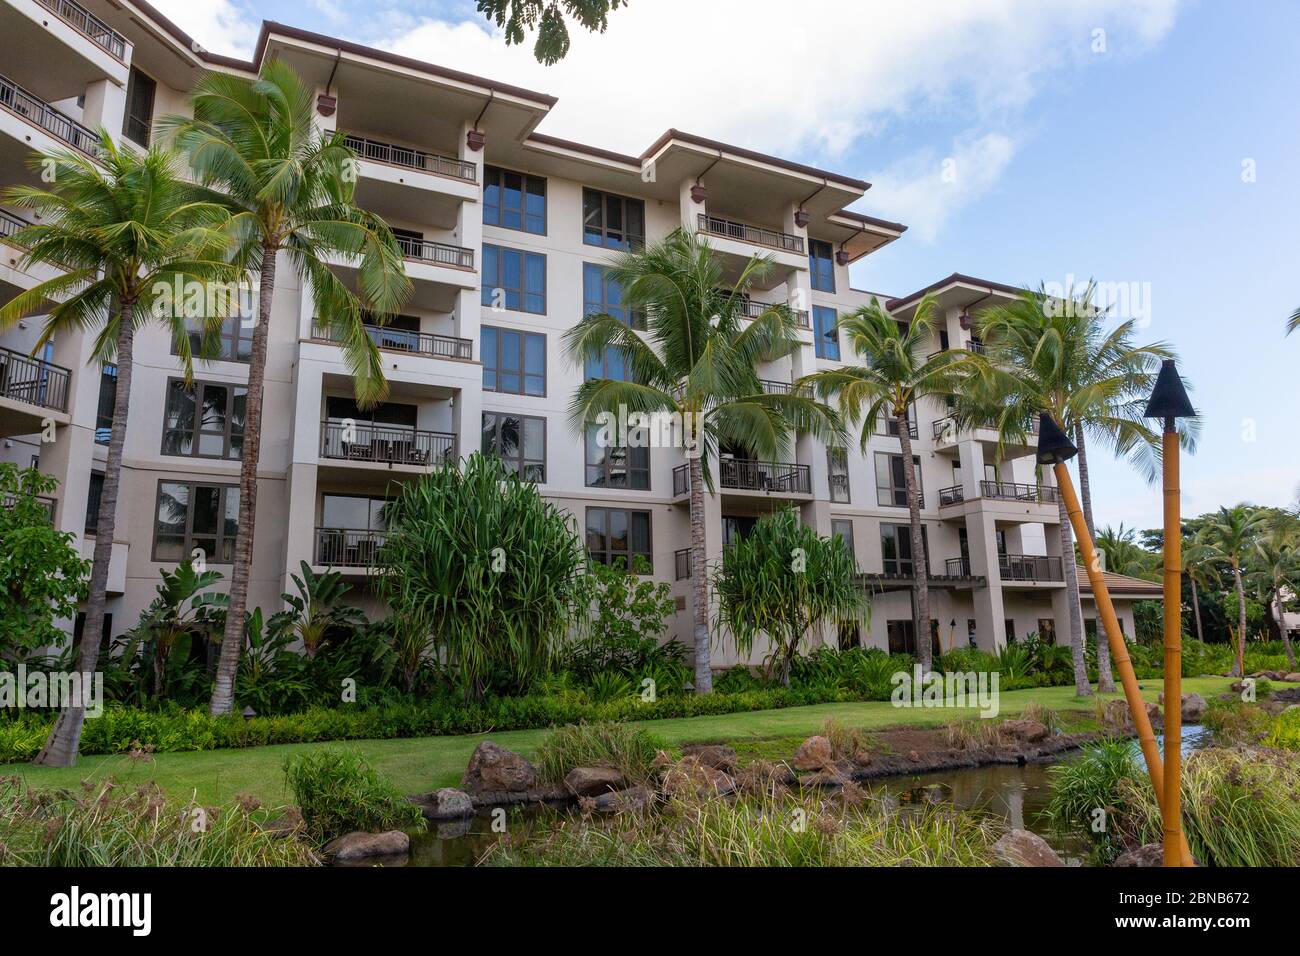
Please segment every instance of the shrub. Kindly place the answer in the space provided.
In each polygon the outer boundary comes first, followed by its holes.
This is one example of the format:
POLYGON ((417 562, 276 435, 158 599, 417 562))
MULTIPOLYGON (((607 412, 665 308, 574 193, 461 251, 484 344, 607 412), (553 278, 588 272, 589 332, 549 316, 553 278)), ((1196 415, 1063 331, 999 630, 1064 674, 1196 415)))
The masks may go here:
POLYGON ((990 720, 976 718, 948 722, 945 726, 945 735, 949 747, 959 750, 982 749, 996 746, 999 742, 999 724, 990 720))
POLYGON ((1020 715, 1022 719, 1035 721, 1043 725, 1052 733, 1056 733, 1061 727, 1060 715, 1054 709, 1050 708, 1038 701, 1030 701, 1023 709, 1020 715))
POLYGON ((302 814, 309 836, 321 844, 348 832, 398 829, 419 824, 422 818, 420 811, 375 770, 358 751, 321 749, 287 756, 283 768, 286 782, 302 814))
POLYGON ((292 834, 284 838, 261 827, 251 815, 257 805, 246 803, 217 809, 168 801, 153 783, 127 788, 108 780, 95 784, 85 781, 79 795, 63 791, 32 791, 17 777, 0 779, 0 866, 101 867, 188 867, 199 866, 238 867, 305 866, 317 862, 309 847, 292 834))
POLYGON ((572 724, 559 728, 549 734, 538 749, 537 764, 544 781, 558 784, 570 770, 577 767, 609 767, 619 770, 631 782, 646 782, 652 775, 652 765, 658 751, 667 747, 664 741, 638 725, 606 722, 572 724))
POLYGON ((1271 730, 1265 742, 1267 746, 1294 751, 1300 751, 1300 710, 1294 709, 1284 712, 1275 719, 1271 730))
POLYGON ((1138 776, 1150 788, 1146 776, 1139 771, 1133 746, 1128 740, 1108 739, 1086 747, 1078 757, 1050 768, 1048 772, 1052 787, 1052 794, 1045 812, 1048 819, 1060 830, 1085 833, 1096 842, 1099 855, 1106 860, 1112 859, 1122 850, 1116 833, 1109 821, 1121 812, 1124 800, 1120 786, 1124 781, 1138 776), (1107 825, 1098 830, 1094 825, 1098 809, 1106 814, 1107 825))
POLYGON ((1208 702, 1202 722, 1212 733, 1219 744, 1255 743, 1269 730, 1272 722, 1270 715, 1256 705, 1235 698, 1230 700, 1213 699, 1208 702))

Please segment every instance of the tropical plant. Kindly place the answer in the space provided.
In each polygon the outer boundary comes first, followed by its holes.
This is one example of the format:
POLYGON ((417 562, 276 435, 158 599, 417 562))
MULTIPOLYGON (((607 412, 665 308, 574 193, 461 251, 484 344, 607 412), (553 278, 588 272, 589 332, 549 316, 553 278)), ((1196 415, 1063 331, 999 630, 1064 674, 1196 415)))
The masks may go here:
POLYGON ((359 608, 342 603, 350 588, 339 571, 331 569, 316 575, 306 561, 301 561, 301 575, 290 574, 298 594, 294 595, 286 593, 280 595, 287 605, 291 619, 290 630, 301 641, 307 658, 314 659, 327 639, 333 634, 350 634, 365 624, 365 616, 359 608))
POLYGON ((579 680, 588 680, 601 671, 615 671, 639 680, 649 676, 650 670, 667 663, 679 663, 684 657, 684 647, 676 640, 661 644, 659 640, 676 610, 670 585, 648 579, 653 569, 642 555, 634 555, 630 574, 620 561, 610 565, 590 561, 577 599, 579 607, 588 611, 577 616, 574 638, 565 645, 562 659, 563 669, 579 680))
POLYGON ((422 821, 420 810, 374 769, 360 752, 352 750, 318 749, 294 754, 284 758, 283 771, 286 785, 302 815, 308 837, 321 845, 338 836, 355 831, 376 831, 414 827, 422 821))
POLYGON ((316 318, 342 347, 357 399, 363 406, 380 400, 387 391, 377 347, 364 328, 363 312, 371 312, 382 325, 411 293, 399 248, 386 222, 355 205, 355 158, 340 132, 321 132, 314 123, 314 91, 284 61, 270 59, 257 79, 221 72, 209 73, 199 80, 191 97, 193 116, 165 116, 160 126, 187 154, 191 168, 203 184, 220 189, 232 209, 231 228, 239 243, 235 262, 258 278, 258 309, 251 345, 239 488, 239 511, 230 582, 230 609, 210 707, 215 715, 231 711, 242 641, 253 545, 267 347, 279 258, 281 254, 312 292, 316 318), (357 263, 357 291, 351 290, 329 265, 331 257, 357 263))
POLYGON ((142 615, 136 629, 146 653, 150 654, 153 662, 153 692, 156 699, 166 696, 168 662, 175 651, 188 658, 192 639, 218 629, 224 621, 228 598, 226 594, 209 590, 222 581, 223 575, 215 570, 201 569, 188 558, 171 571, 160 569, 161 582, 156 589, 157 595, 142 615))
POLYGON ((563 59, 569 51, 570 40, 565 18, 566 13, 588 32, 605 32, 608 14, 626 4, 628 0, 478 0, 477 10, 503 30, 507 45, 523 44, 527 31, 537 29, 533 52, 537 61, 549 66, 563 59))
POLYGON ((713 576, 713 587, 718 600, 716 627, 731 640, 740 656, 749 657, 758 641, 767 639, 771 651, 764 664, 768 674, 788 686, 793 662, 804 642, 828 626, 859 621, 867 615, 867 595, 858 582, 854 557, 841 536, 820 537, 813 528, 803 525, 794 509, 786 509, 757 520, 750 534, 738 538, 727 546, 713 576))
POLYGON ((311 661, 289 650, 294 639, 289 612, 280 612, 265 620, 261 608, 255 608, 246 618, 246 648, 241 656, 237 696, 238 702, 252 708, 255 713, 284 713, 303 709, 307 704, 313 688, 306 676, 311 661))
POLYGON ((85 594, 90 567, 73 546, 74 535, 56 530, 49 510, 50 501, 42 497, 54 492, 58 481, 33 469, 20 469, 8 462, 0 462, 0 541, 5 542, 0 550, 0 664, 21 661, 32 652, 48 646, 61 646, 67 635, 54 624, 56 620, 71 618, 85 594))
MULTIPOLYGON (((1134 345, 1135 320, 1125 321, 1108 330, 1092 301, 1093 285, 1060 299, 1026 289, 1010 302, 982 310, 975 323, 986 352, 972 357, 970 379, 957 398, 955 416, 961 425, 994 421, 1002 442, 1026 443, 1031 424, 1045 411, 1079 448, 1080 489, 1089 531, 1095 537, 1086 446, 1091 440, 1132 461, 1152 481, 1158 473, 1159 434, 1143 419, 1144 406, 1161 361, 1174 355, 1167 344, 1134 345)), ((1076 691, 1081 696, 1090 696, 1078 578, 1068 566, 1064 574, 1070 613, 1069 627, 1076 691)), ((1063 497, 1058 496, 1060 551, 1064 561, 1072 563, 1073 537, 1063 497)), ((1106 641, 1098 641, 1099 687, 1104 692, 1114 691, 1106 641)), ((1195 427, 1180 422, 1184 444, 1191 445, 1195 427)))
POLYGON ((1122 849, 1114 827, 1098 827, 1094 825, 1098 810, 1108 815, 1116 812, 1120 806, 1122 781, 1138 776, 1137 753, 1130 740, 1122 739, 1106 739, 1086 747, 1078 757, 1048 769, 1051 785, 1051 796, 1045 812, 1048 820, 1061 831, 1088 834, 1098 845, 1098 851, 1103 860, 1113 859, 1122 849))
POLYGON ((1257 538, 1264 531, 1264 516, 1249 505, 1239 504, 1232 507, 1221 507, 1218 512, 1211 516, 1205 526, 1205 538, 1214 558, 1228 565, 1233 581, 1238 607, 1238 624, 1236 636, 1237 653, 1234 663, 1233 676, 1244 676, 1244 661, 1247 617, 1247 608, 1243 572, 1244 562, 1255 547, 1257 538))
POLYGON ((1159 556, 1145 549, 1136 541, 1136 529, 1126 528, 1122 522, 1117 529, 1106 525, 1097 534, 1095 541, 1097 549, 1105 554, 1106 570, 1118 574, 1150 580, 1157 580, 1160 574, 1159 556))
POLYGON ((947 350, 928 356, 935 335, 936 305, 932 296, 922 298, 909 322, 901 322, 887 312, 877 299, 841 320, 837 326, 863 364, 826 369, 805 377, 799 384, 826 399, 837 398, 846 422, 861 423, 860 444, 864 454, 882 419, 893 424, 899 438, 909 518, 915 596, 914 625, 918 661, 925 673, 932 665, 931 622, 928 580, 928 558, 920 517, 921 502, 912 448, 909 416, 917 402, 952 396, 960 387, 968 353, 947 350))
POLYGON ((428 653, 435 653, 466 700, 478 700, 492 686, 519 692, 548 669, 578 611, 586 558, 565 514, 541 497, 535 485, 505 471, 499 460, 475 453, 465 460, 463 473, 453 468, 439 469, 408 485, 389 507, 386 540, 379 553, 379 591, 393 612, 396 629, 422 652, 405 657, 409 687, 413 667, 428 653))
MULTIPOLYGON (((135 335, 152 321, 164 325, 175 342, 187 382, 192 376, 192 357, 182 305, 159 293, 193 284, 230 283, 236 274, 225 258, 229 239, 222 230, 228 222, 226 211, 202 190, 184 181, 172 155, 156 146, 143 153, 118 147, 102 129, 94 158, 71 151, 31 157, 30 163, 50 188, 19 186, 5 190, 4 199, 17 207, 35 210, 43 221, 20 229, 11 241, 24 249, 20 269, 37 263, 55 267, 60 274, 19 294, 0 309, 0 331, 33 312, 47 313, 36 349, 60 337, 82 332, 95 335, 93 357, 100 362, 116 362, 116 386, 78 665, 83 673, 94 672, 100 650, 133 365, 135 335)), ((64 711, 35 763, 54 766, 74 765, 85 709, 74 704, 64 711)), ((218 326, 222 320, 219 298, 209 322, 218 326)))
POLYGON ((537 765, 543 780, 558 785, 570 770, 579 767, 608 767, 620 771, 628 782, 645 783, 652 778, 657 754, 668 747, 667 743, 640 725, 608 722, 582 723, 558 728, 549 733, 538 748, 537 765))
POLYGON ((1270 612, 1278 628, 1290 671, 1296 670, 1296 660, 1285 618, 1284 602, 1300 592, 1300 525, 1293 516, 1283 512, 1268 521, 1267 532, 1259 537, 1252 552, 1247 555, 1248 580, 1270 612))
POLYGON ((1184 540, 1180 552, 1184 573, 1187 577, 1190 585, 1194 624, 1198 641, 1204 641, 1201 608, 1201 589, 1207 582, 1214 549, 1207 545, 1202 534, 1188 534, 1188 528, 1183 528, 1184 540))
POLYGON ((711 464, 723 446, 736 448, 761 459, 774 459, 784 452, 796 430, 837 445, 844 432, 833 409, 805 395, 766 393, 756 371, 758 363, 789 355, 800 346, 794 314, 785 303, 769 305, 751 320, 747 308, 750 289, 772 270, 771 258, 750 258, 732 283, 724 286, 722 267, 707 242, 679 228, 664 240, 618 258, 607 275, 621 290, 624 307, 646 317, 646 336, 632 328, 626 318, 607 314, 589 314, 565 337, 571 359, 579 365, 610 350, 620 353, 630 373, 628 379, 588 378, 577 390, 570 407, 570 422, 581 434, 594 427, 608 434, 606 423, 638 420, 673 424, 656 430, 661 434, 681 428, 669 441, 680 442, 686 454, 691 534, 690 578, 694 604, 693 643, 696 693, 712 692, 703 495, 714 487, 711 464))

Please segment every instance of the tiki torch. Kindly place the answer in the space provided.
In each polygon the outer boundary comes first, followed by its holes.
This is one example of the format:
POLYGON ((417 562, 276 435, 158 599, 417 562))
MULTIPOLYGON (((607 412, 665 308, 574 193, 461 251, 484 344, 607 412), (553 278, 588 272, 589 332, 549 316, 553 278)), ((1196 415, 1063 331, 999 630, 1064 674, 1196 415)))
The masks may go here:
MULTIPOLYGON (((1118 672, 1155 794, 1163 814, 1165 805, 1164 772, 1153 731, 1102 571, 1066 463, 1079 451, 1048 412, 1040 414, 1039 439, 1036 456, 1037 463, 1053 465, 1059 493, 1062 497, 1093 592, 1095 602, 1106 633, 1114 666, 1118 672)), ((1194 865, 1184 840, 1180 840, 1180 851, 1184 866, 1194 865)), ((1068 569, 1070 556, 1063 556, 1063 561, 1068 569)))
POLYGON ((1184 866, 1179 848, 1182 838, 1181 801, 1181 537, 1179 459, 1180 447, 1176 424, 1178 418, 1193 417, 1195 413, 1172 358, 1163 362, 1143 417, 1163 419, 1162 451, 1164 540, 1163 544, 1164 731, 1164 799, 1162 807, 1164 867, 1184 866))

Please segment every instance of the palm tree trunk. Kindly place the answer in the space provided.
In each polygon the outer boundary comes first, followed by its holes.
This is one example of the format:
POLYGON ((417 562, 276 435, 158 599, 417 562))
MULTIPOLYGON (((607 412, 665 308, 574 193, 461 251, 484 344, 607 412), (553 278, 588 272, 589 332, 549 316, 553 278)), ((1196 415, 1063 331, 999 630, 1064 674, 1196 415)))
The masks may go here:
MULTIPOLYGON (((1074 429, 1075 441, 1078 451, 1077 457, 1080 482, 1081 502, 1086 525, 1091 539, 1096 543, 1096 527, 1093 515, 1084 431, 1081 425, 1076 424, 1074 429)), ((1108 636, 1105 631, 1105 626, 1099 613, 1097 623, 1096 651, 1098 668, 1098 691, 1102 693, 1113 693, 1117 691, 1113 680, 1109 648, 1108 636)), ((1080 606, 1080 617, 1083 612, 1080 606)))
POLYGON ((1276 616, 1290 671, 1295 673, 1297 665, 1294 652, 1285 621, 1285 612, 1280 588, 1275 593, 1276 616))
POLYGON ((1237 650, 1233 677, 1244 677, 1244 651, 1246 627, 1246 613, 1244 589, 1241 568, 1236 561, 1232 567, 1236 593, 1239 605, 1237 644, 1237 650))
POLYGON ((1195 576, 1189 575, 1189 580, 1191 588, 1196 632, 1198 642, 1204 642, 1203 634, 1198 588, 1197 582, 1195 576))
POLYGON ((233 710, 235 684, 244 636, 245 616, 253 550, 258 466, 260 455, 260 428, 263 404, 266 357, 276 270, 276 250, 268 243, 263 244, 259 292, 258 325, 254 331, 246 400, 245 423, 239 486, 239 515, 224 632, 210 706, 212 715, 228 714, 233 710))
POLYGON ((689 501, 691 536, 691 582, 694 606, 694 616, 695 693, 699 695, 711 694, 712 690, 712 676, 709 641, 707 583, 705 566, 704 485, 701 452, 689 459, 689 501))
MULTIPOLYGON (((102 638, 107 586, 115 528, 115 514, 119 491, 122 459, 133 368, 134 308, 119 303, 117 319, 119 328, 116 346, 117 378, 112 421, 96 528, 96 536, 83 631, 78 651, 78 668, 84 693, 96 670, 102 638)), ((75 765, 85 716, 85 707, 75 701, 62 710, 45 744, 33 761, 38 766, 69 767, 75 765)))
POLYGON ((907 412, 906 408, 895 415, 898 426, 908 504, 915 587, 915 616, 914 626, 918 664, 923 674, 929 673, 932 667, 932 641, 928 587, 928 571, 920 513, 920 498, 917 487, 907 412))
POLYGON ((1073 559, 1074 547, 1068 513, 1062 496, 1057 495, 1059 520, 1058 529, 1068 611, 1068 624, 1077 696, 1087 697, 1093 694, 1088 678, 1080 604, 1080 593, 1073 559))

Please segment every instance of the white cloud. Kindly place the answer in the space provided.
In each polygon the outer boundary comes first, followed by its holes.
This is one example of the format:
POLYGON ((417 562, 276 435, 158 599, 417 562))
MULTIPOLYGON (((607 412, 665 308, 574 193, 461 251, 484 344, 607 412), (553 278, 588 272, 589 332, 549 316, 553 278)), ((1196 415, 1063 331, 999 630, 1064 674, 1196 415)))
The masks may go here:
POLYGON ((152 5, 194 39, 205 49, 213 53, 248 58, 252 54, 260 24, 229 0, 152 0, 152 5))

